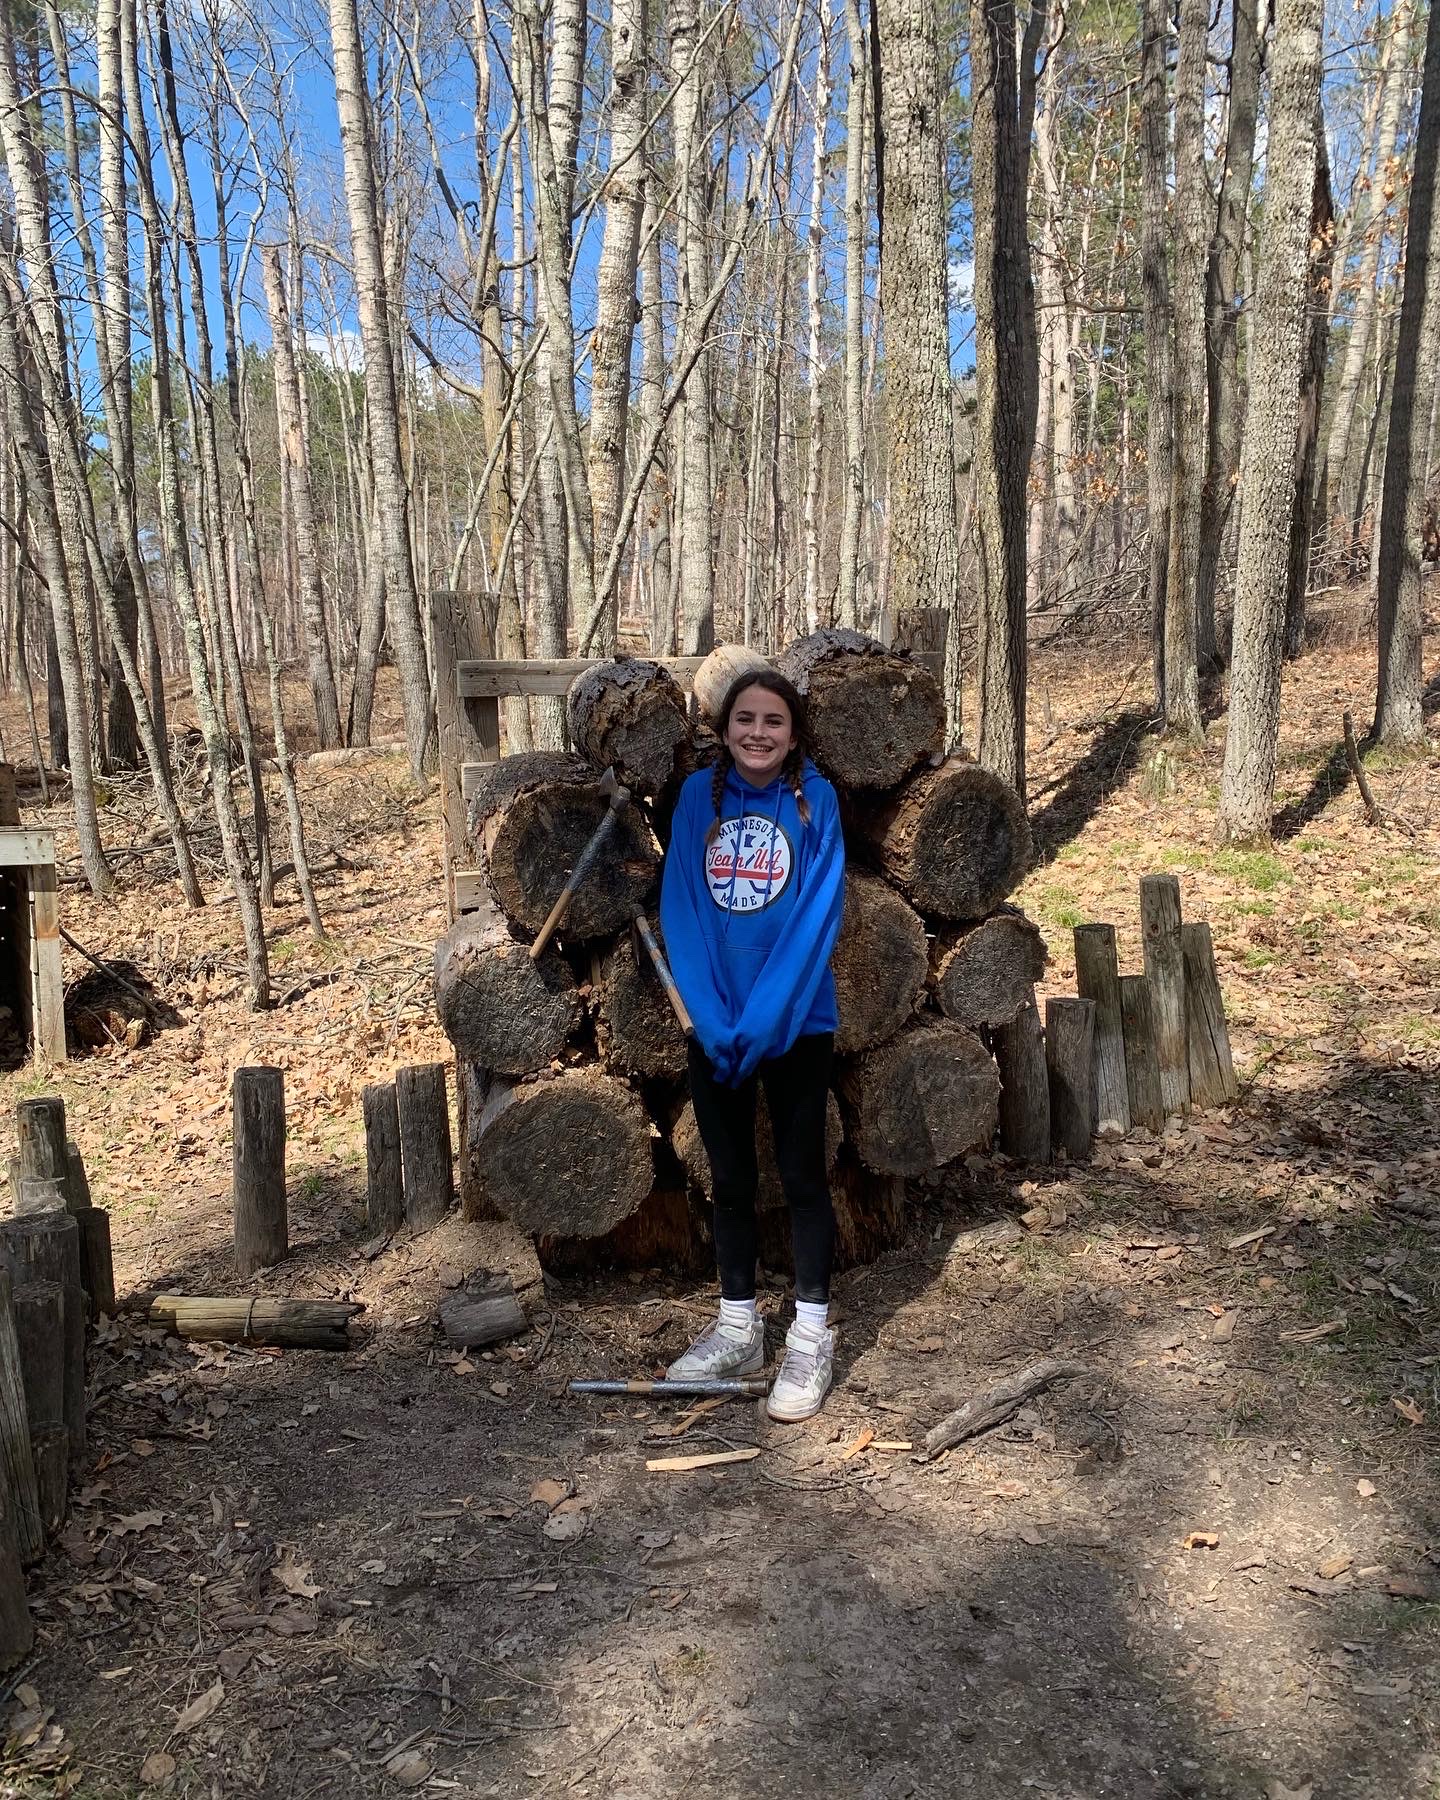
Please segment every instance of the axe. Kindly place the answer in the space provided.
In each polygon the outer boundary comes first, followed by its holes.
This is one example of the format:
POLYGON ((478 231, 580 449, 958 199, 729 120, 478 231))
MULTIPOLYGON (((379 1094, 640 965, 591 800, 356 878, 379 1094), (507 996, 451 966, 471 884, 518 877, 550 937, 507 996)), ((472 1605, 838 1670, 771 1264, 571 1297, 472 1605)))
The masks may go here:
POLYGON ((637 909, 634 916, 635 929, 651 959, 669 1001, 687 1039, 694 1040, 695 1029, 666 960, 644 912, 637 909))
POLYGON ((599 784, 599 790, 608 800, 607 811, 579 857, 570 876, 555 902, 528 954, 533 963, 538 961, 550 939, 563 921, 575 893, 592 868, 602 846, 613 832, 617 817, 630 802, 630 789, 618 783, 613 767, 606 771, 599 784))

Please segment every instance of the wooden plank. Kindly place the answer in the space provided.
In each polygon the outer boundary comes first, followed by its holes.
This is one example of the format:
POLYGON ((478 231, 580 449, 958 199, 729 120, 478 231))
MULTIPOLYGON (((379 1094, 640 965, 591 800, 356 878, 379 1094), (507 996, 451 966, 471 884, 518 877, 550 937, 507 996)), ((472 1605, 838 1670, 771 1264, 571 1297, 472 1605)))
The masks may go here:
POLYGON ((1238 1090, 1209 924, 1203 923, 1182 925, 1182 942, 1186 979, 1189 1070, 1192 1104, 1204 1107, 1222 1105, 1236 1097, 1238 1090))
MULTIPOLYGON (((576 677, 595 662, 606 659, 590 658, 505 660, 501 659, 461 658, 456 663, 457 688, 462 699, 496 699, 521 695, 565 695, 576 677)), ((663 664, 684 685, 688 685, 705 658, 697 657, 662 657, 653 659, 663 664)), ((915 654, 914 660, 939 676, 944 657, 935 651, 915 654)))
POLYGON ((482 872, 474 869, 454 869, 453 874, 453 903, 455 915, 477 910, 490 903, 488 884, 482 872))
POLYGON ((1095 1049, 1095 1071, 1098 1124, 1113 1124, 1123 1136, 1130 1126, 1115 929, 1111 924, 1093 923, 1074 928, 1074 947, 1078 995, 1096 1002, 1095 1049))
POLYGON ((1160 1073, 1161 1102, 1167 1118, 1187 1112, 1190 1100, 1187 1032, 1185 971, 1181 931, 1181 902, 1178 878, 1157 873, 1140 878, 1140 910, 1145 974, 1150 985, 1155 1047, 1160 1073))
POLYGON ((437 695, 437 721, 447 899, 452 920, 457 914, 452 868, 466 841, 466 808, 461 783, 464 764, 497 761, 500 753, 499 706, 495 697, 468 693, 457 671, 494 649, 490 623, 476 597, 447 590, 433 590, 430 596, 430 622, 437 695))
POLYGON ((57 1064, 67 1061, 58 885, 53 859, 33 865, 29 876, 32 986, 32 1026, 35 1054, 57 1064))
POLYGON ((0 867, 26 867, 42 864, 53 864, 55 859, 53 831, 26 829, 0 829, 0 867))

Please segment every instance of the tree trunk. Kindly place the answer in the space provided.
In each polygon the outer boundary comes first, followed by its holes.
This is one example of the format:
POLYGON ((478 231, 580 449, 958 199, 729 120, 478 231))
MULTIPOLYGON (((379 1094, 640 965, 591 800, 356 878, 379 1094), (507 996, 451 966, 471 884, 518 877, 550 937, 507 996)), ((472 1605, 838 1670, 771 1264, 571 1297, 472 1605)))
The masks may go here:
POLYGON ((285 1170, 286 1128, 283 1070, 261 1066, 236 1069, 233 1079, 233 1221, 236 1265, 243 1278, 282 1260, 289 1249, 285 1170))
MULTIPOLYGON (((706 326, 699 316, 709 290, 709 190, 710 162, 704 125, 705 70, 700 42, 699 15, 695 0, 669 0, 668 15, 672 80, 677 84, 673 106, 675 156, 680 192, 677 230, 681 304, 677 340, 677 361, 690 357, 702 342, 706 326)), ((705 655, 715 643, 712 487, 712 435, 709 351, 701 348, 684 386, 680 569, 681 646, 683 655, 705 655)))
POLYGON ((628 658, 620 661, 594 664, 578 676, 566 696, 569 732, 574 749, 601 769, 613 768, 620 781, 637 793, 656 794, 670 782, 676 770, 677 751, 688 747, 689 729, 684 693, 666 668, 646 659, 628 658))
POLYGON ((1165 626, 1164 729, 1200 740, 1204 729, 1200 706, 1197 592, 1201 494, 1206 462, 1206 271, 1213 205, 1205 164, 1204 116, 1209 0, 1179 0, 1179 55, 1175 82, 1174 345, 1174 435, 1165 626))
POLYGON ((1294 466, 1309 285, 1309 229, 1314 195, 1321 42, 1320 0, 1283 0, 1277 33, 1265 204, 1257 279, 1256 322, 1249 357, 1249 396, 1241 476, 1244 499, 1236 580, 1233 668, 1219 814, 1220 831, 1229 841, 1268 838, 1274 790, 1290 540, 1295 502, 1294 466))
POLYGON ((1032 851, 1031 835, 1023 807, 1013 789, 988 771, 959 760, 922 770, 867 811, 859 822, 878 866, 921 912, 958 922, 982 919, 1011 893, 1028 869, 1032 851))
POLYGON ((953 618, 945 683, 948 741, 958 744, 961 726, 958 560, 959 530, 956 502, 947 282, 948 222, 941 129, 944 82, 937 0, 871 0, 881 306, 884 318, 886 409, 889 455, 890 598, 893 611, 932 606, 947 609, 953 618))
POLYGON ((776 668, 793 682, 806 701, 809 748, 818 766, 834 781, 846 787, 888 788, 941 748, 944 732, 944 704, 938 682, 919 664, 889 654, 877 640, 842 628, 818 632, 791 645, 776 661, 776 668))
POLYGON ((1168 9, 1165 0, 1142 0, 1141 153, 1142 175, 1142 241, 1141 252, 1147 401, 1148 591, 1156 714, 1164 722, 1166 706, 1165 642, 1174 448, 1174 334, 1168 256, 1167 190, 1168 186, 1168 116, 1166 82, 1166 36, 1168 9))
POLYGON ((850 1138, 863 1163, 878 1173, 917 1177, 967 1154, 988 1148, 997 1125, 1000 1082, 993 1060, 978 1036, 950 1022, 926 1019, 843 1067, 836 1083, 850 1110, 850 1138))
POLYGON ((1035 984, 1042 977, 1047 959, 1046 949, 1038 928, 1019 911, 1003 910, 974 926, 936 938, 935 993, 944 1015, 972 1029, 991 1029, 1009 1023, 1032 997, 1035 984))
POLYGON ((1304 645, 1312 543, 1323 466, 1319 460, 1320 429, 1329 343, 1328 305, 1335 262, 1334 211, 1323 109, 1323 88, 1316 119, 1317 164, 1310 225, 1311 261, 1310 304, 1301 377, 1300 420, 1295 456, 1295 504, 1290 538, 1283 655, 1287 661, 1299 657, 1304 645))
POLYGON ((1404 277, 1389 423, 1378 557, 1379 651, 1375 738, 1391 747, 1409 750, 1423 749, 1421 537, 1424 516, 1426 448, 1440 362, 1440 19, 1433 4, 1429 19, 1405 255, 1404 277))
POLYGON ((642 433, 646 441, 656 441, 657 449, 647 481, 645 521, 648 534, 651 593, 651 650, 656 655, 674 654, 676 640, 675 608, 671 582, 671 498, 668 460, 664 447, 661 406, 666 387, 661 232, 655 196, 656 180, 653 169, 647 176, 643 230, 643 284, 641 378, 639 401, 642 433))
POLYGON ((603 964, 598 994, 597 1041, 606 1064, 623 1074, 675 1079, 685 1073, 687 1058, 686 1039, 649 956, 638 947, 633 933, 619 939, 603 964))
POLYGON ((1001 1083, 998 1130, 999 1149, 1014 1160, 1038 1164, 1049 1163, 1051 1152, 1050 1096, 1043 1029, 1033 995, 1027 997, 1015 1019, 991 1032, 991 1042, 1001 1083))
POLYGON ((366 411, 385 583, 389 633, 401 679, 407 745, 414 774, 420 779, 434 721, 407 511, 407 492, 401 449, 391 337, 392 325, 382 249, 364 58, 356 0, 329 0, 329 18, 357 304, 363 342, 366 411))
POLYGON ((868 219, 866 124, 866 78, 869 62, 866 21, 859 0, 844 0, 849 59, 846 130, 845 358, 844 373, 845 445, 844 509, 839 552, 838 624, 852 629, 860 629, 858 589, 861 529, 865 491, 864 329, 866 238, 868 219))
POLYGON ((822 213, 825 193, 825 152, 831 93, 830 68, 830 21, 826 3, 819 6, 819 32, 812 113, 810 210, 807 237, 807 295, 808 305, 806 370, 808 409, 803 525, 805 548, 805 614, 807 631, 814 632, 820 628, 821 549, 818 518, 820 498, 823 437, 822 352, 823 249, 824 237, 822 213))
POLYGON ((1197 584, 1198 645, 1202 666, 1212 667, 1217 657, 1216 588, 1220 556, 1236 489, 1241 439, 1237 294, 1253 178, 1262 53, 1257 18, 1258 0, 1232 0, 1229 103, 1224 169, 1207 267, 1207 361, 1208 435, 1205 477, 1201 495, 1197 584))

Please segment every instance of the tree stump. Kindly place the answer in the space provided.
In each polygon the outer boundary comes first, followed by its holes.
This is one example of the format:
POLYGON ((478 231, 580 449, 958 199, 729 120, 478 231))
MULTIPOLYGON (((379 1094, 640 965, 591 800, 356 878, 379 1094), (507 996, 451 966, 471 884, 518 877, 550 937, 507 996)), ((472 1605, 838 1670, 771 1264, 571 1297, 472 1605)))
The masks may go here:
POLYGON ((601 769, 613 767, 620 781, 638 793, 656 794, 671 777, 679 748, 688 738, 688 722, 685 697, 678 683, 661 664, 642 658, 625 658, 589 665, 572 683, 567 699, 570 736, 575 748, 601 769))
POLYGON ((453 1194, 453 1160, 444 1063, 406 1067, 396 1072, 395 1089, 401 1148, 405 1215, 413 1231, 424 1231, 439 1223, 449 1211, 453 1194))
POLYGON ((1119 979, 1129 1109, 1132 1123, 1155 1133, 1163 1132, 1165 1119, 1156 1046, 1150 982, 1144 975, 1121 975, 1119 979))
POLYGON ((839 1023, 834 1046, 838 1055, 856 1054, 875 1047, 896 1034, 912 1016, 926 983, 928 948, 924 923, 906 901, 879 877, 853 867, 846 870, 844 910, 840 934, 831 961, 835 982, 839 1023))
POLYGON ((367 1178, 367 1223, 371 1232, 392 1235, 404 1220, 404 1197, 399 1118, 394 1082, 366 1085, 362 1092, 367 1178))
POLYGON ((1140 911, 1145 973, 1150 985, 1155 1051, 1160 1073, 1161 1104, 1167 1117, 1186 1112, 1190 1101, 1185 971, 1181 930, 1181 906, 1178 879, 1170 875, 1148 875, 1140 880, 1140 911))
POLYGON ((1046 1001, 1045 1048, 1049 1079, 1052 1150, 1064 1150, 1071 1162, 1089 1160, 1096 1124, 1094 1052, 1095 1001, 1081 998, 1051 998, 1046 1001))
POLYGON ((1023 804, 1013 789, 991 773, 968 761, 952 760, 936 768, 923 769, 893 793, 861 813, 859 822, 881 870, 920 911, 955 923, 982 919, 1004 900, 1025 874, 1031 858, 1031 835, 1023 804))
POLYGON ((441 1301, 439 1312, 440 1322, 451 1347, 459 1349, 480 1348, 515 1336, 529 1329, 529 1323, 508 1277, 498 1277, 479 1288, 450 1294, 441 1301))
POLYGON ((758 651, 743 645, 726 644, 719 646, 707 656, 692 678, 692 690, 699 713, 711 726, 718 725, 725 698, 740 675, 751 675, 770 666, 766 658, 758 651))
POLYGON ((991 1031, 990 1038, 1001 1082, 999 1105, 999 1144, 1002 1151, 1014 1160, 1043 1165, 1051 1160, 1051 1120, 1049 1082, 1044 1036, 1039 1013, 1032 993, 1013 1019, 991 1031))
POLYGON ((831 780, 842 786, 866 789, 889 788, 942 748, 945 722, 944 698, 938 682, 922 665, 888 652, 877 640, 847 628, 821 630, 789 646, 776 661, 776 668, 791 681, 805 699, 810 747, 816 763, 831 780))
MULTIPOLYGON (((759 1176, 756 1203, 758 1211, 781 1210, 786 1204, 778 1166, 772 1122, 762 1085, 757 1092, 755 1137, 759 1176)), ((690 1185, 709 1199, 713 1198, 711 1167, 690 1099, 685 1100, 671 1132, 671 1144, 686 1173, 690 1185)), ((843 1121, 834 1092, 827 1094, 825 1139, 827 1167, 833 1171, 844 1138, 843 1121)))
POLYGON ((526 945, 516 940, 498 909, 484 908, 462 915, 438 943, 434 955, 434 979, 439 1019, 461 1058, 512 1077, 544 1068, 562 1047, 581 1017, 580 1000, 568 966, 557 948, 550 947, 534 962, 526 945))
POLYGON ((36 1177, 59 1181, 64 1186, 69 1178, 65 1107, 63 1099, 57 1096, 42 1096, 18 1102, 16 1106, 16 1124, 21 1177, 36 1177))
POLYGON ((591 1067, 542 1076, 521 1084, 493 1082, 480 1118, 474 1149, 475 1168, 489 1197, 515 1225, 526 1232, 561 1237, 597 1237, 639 1209, 652 1185, 651 1123, 638 1096, 621 1082, 591 1067))
POLYGON ((642 950, 637 953, 633 934, 619 939, 602 966, 597 994, 597 1043, 607 1063, 621 1072, 640 1076, 674 1078, 684 1074, 687 1064, 686 1039, 648 955, 642 950))
POLYGON ((63 1339, 63 1418, 69 1437, 71 1466, 79 1467, 86 1449, 85 1335, 88 1306, 80 1281, 79 1236, 75 1218, 62 1209, 19 1216, 0 1223, 0 1263, 15 1287, 52 1281, 63 1289, 62 1325, 63 1339))
POLYGON ((1123 1136, 1130 1128, 1130 1117, 1115 931, 1113 925, 1098 923, 1079 926, 1073 931, 1078 995, 1095 1001, 1095 1079, 1099 1128, 1110 1126, 1123 1136))
POLYGON ((925 1019, 906 1029, 894 1039, 843 1066, 837 1085, 849 1109, 850 1138, 863 1162, 876 1173, 915 1176, 926 1173, 972 1151, 988 1148, 997 1124, 1000 1083, 994 1060, 976 1035, 946 1020, 925 1019))
POLYGON ((245 1278, 284 1259, 289 1244, 285 1183, 285 1116, 283 1072, 278 1068, 259 1066, 236 1069, 233 1082, 233 1215, 236 1262, 240 1274, 245 1278))
MULTIPOLYGON (((471 831, 490 889, 507 919, 532 936, 540 930, 580 858, 610 809, 593 770, 578 759, 538 753, 507 758, 474 776, 469 787, 471 831)), ((629 924, 636 907, 644 905, 653 889, 659 862, 659 848, 641 809, 633 803, 620 810, 588 872, 572 899, 563 924, 565 938, 579 941, 615 932, 629 924)))
POLYGON ((976 1031, 1002 1026, 1012 1021, 1032 997, 1035 984, 1042 977, 1047 959, 1045 944, 1037 926, 1018 911, 1006 909, 971 927, 938 939, 934 990, 942 1011, 956 1022, 976 1031))
MULTIPOLYGON (((11 1276, 0 1270, 0 1475, 0 1500, 6 1509, 4 1523, 16 1546, 19 1559, 31 1564, 43 1554, 45 1534, 43 1527, 31 1447, 31 1431, 13 1309, 11 1276)), ((0 1591, 0 1627, 3 1623, 5 1596, 0 1591)), ((0 1634, 0 1652, 5 1646, 0 1634)), ((0 1568, 0 1584, 5 1573, 0 1568)))
POLYGON ((1203 1107, 1223 1105, 1236 1097, 1238 1090, 1209 924, 1201 923, 1182 926, 1182 945, 1186 978, 1188 1063, 1192 1104, 1203 1107))

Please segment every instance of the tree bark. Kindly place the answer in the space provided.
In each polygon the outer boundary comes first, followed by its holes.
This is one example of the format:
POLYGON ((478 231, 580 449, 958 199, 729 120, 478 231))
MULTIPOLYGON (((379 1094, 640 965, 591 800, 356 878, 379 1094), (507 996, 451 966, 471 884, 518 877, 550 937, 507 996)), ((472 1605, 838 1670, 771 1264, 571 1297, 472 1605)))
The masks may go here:
POLYGON ((513 937, 498 911, 482 909, 462 915, 435 947, 435 990, 440 1021, 461 1057, 486 1069, 517 1076, 541 1070, 560 1052, 582 1013, 570 970, 557 950, 548 950, 537 963, 531 959, 528 946, 513 937))
POLYGON ((936 938, 935 993, 943 1013, 956 1022, 975 1030, 1000 1027, 1012 1020, 1033 995, 1035 983, 1042 977, 1047 959, 1045 945, 1037 927, 1018 910, 1001 910, 979 924, 936 938))
POLYGON ((977 1036, 948 1021, 926 1019, 843 1067, 836 1083, 849 1109, 850 1138, 863 1163, 877 1173, 916 1177, 990 1144, 997 1123, 1000 1082, 993 1059, 977 1036))
POLYGON ((1276 40, 1265 208, 1257 273, 1256 321, 1248 360, 1249 397, 1241 473, 1243 500, 1236 578, 1233 667, 1219 813, 1219 828, 1225 839, 1242 841, 1268 837, 1274 792, 1285 615, 1295 497, 1294 462, 1300 416, 1300 387, 1310 280, 1308 251, 1315 180, 1321 41, 1320 0, 1283 0, 1276 40))
POLYGON ((921 912, 957 923, 981 919, 1009 895, 1029 867, 1033 843, 1023 807, 1013 789, 992 773, 967 762, 953 760, 937 768, 925 768, 864 812, 858 823, 881 870, 921 912))
POLYGON ((866 76, 869 63, 867 28, 859 0, 843 0, 849 57, 846 126, 845 360, 844 365, 845 450, 844 507, 839 553, 838 624, 859 630, 859 559, 865 485, 864 329, 866 238, 868 219, 866 123, 866 76))
POLYGON ((882 879, 853 865, 846 870, 844 911, 840 933, 832 959, 839 1022, 835 1042, 836 1053, 849 1056, 874 1048, 896 1035, 914 1015, 925 987, 928 956, 925 926, 917 912, 882 879))
POLYGON ((700 348, 708 323, 700 316, 709 288, 709 157, 704 126, 706 73, 703 60, 696 0, 669 0, 668 15, 672 80, 677 84, 673 106, 675 154, 680 190, 677 236, 681 307, 677 336, 677 360, 695 355, 694 365, 685 381, 681 463, 680 593, 681 653, 701 656, 715 646, 712 489, 712 430, 709 348, 700 348))
POLYGON ((285 1166, 286 1129, 283 1072, 276 1067, 237 1068, 233 1081, 233 1203, 236 1264, 242 1276, 249 1276, 282 1260, 288 1248, 285 1166))
POLYGON ((1396 749, 1417 750, 1424 746, 1421 573, 1427 443, 1440 363, 1440 20, 1432 4, 1428 24, 1420 114, 1416 135, 1402 296, 1389 424, 1378 555, 1379 651, 1375 738, 1396 749))
POLYGON ((803 530, 805 546, 805 578, 804 601, 807 632, 820 629, 821 548, 819 518, 823 440, 822 347, 823 249, 824 239, 825 151, 831 93, 830 66, 830 22, 826 0, 822 0, 818 13, 819 32, 812 111, 810 207, 807 236, 807 349, 806 353, 807 421, 806 469, 803 508, 803 530))
POLYGON ((944 703, 939 685, 922 665, 888 653, 877 640, 843 628, 822 631, 796 641, 776 661, 776 668, 793 682, 806 701, 809 748, 816 762, 831 780, 845 787, 888 789, 940 749, 945 729, 944 703))
POLYGON ((396 1074, 395 1088, 402 1157, 405 1218, 414 1232, 428 1230, 440 1222, 449 1210, 454 1194, 453 1156, 447 1096, 445 1063, 402 1067, 396 1074))
POLYGON ((1167 202, 1169 154, 1166 78, 1166 37, 1168 10, 1165 0, 1142 0, 1141 151, 1142 179, 1142 241, 1141 252, 1147 400, 1148 593, 1156 716, 1164 723, 1166 702, 1165 646, 1174 448, 1174 330, 1169 269, 1167 202))
POLYGON ((1320 428, 1329 345, 1329 304, 1335 264, 1334 209, 1325 127, 1322 98, 1317 105, 1316 135, 1317 161, 1310 227, 1311 261, 1310 301, 1301 378, 1300 419, 1295 456, 1295 504, 1290 539, 1283 654, 1286 660, 1298 658, 1304 646, 1312 545, 1317 504, 1324 500, 1319 491, 1323 467, 1319 459, 1320 428))

